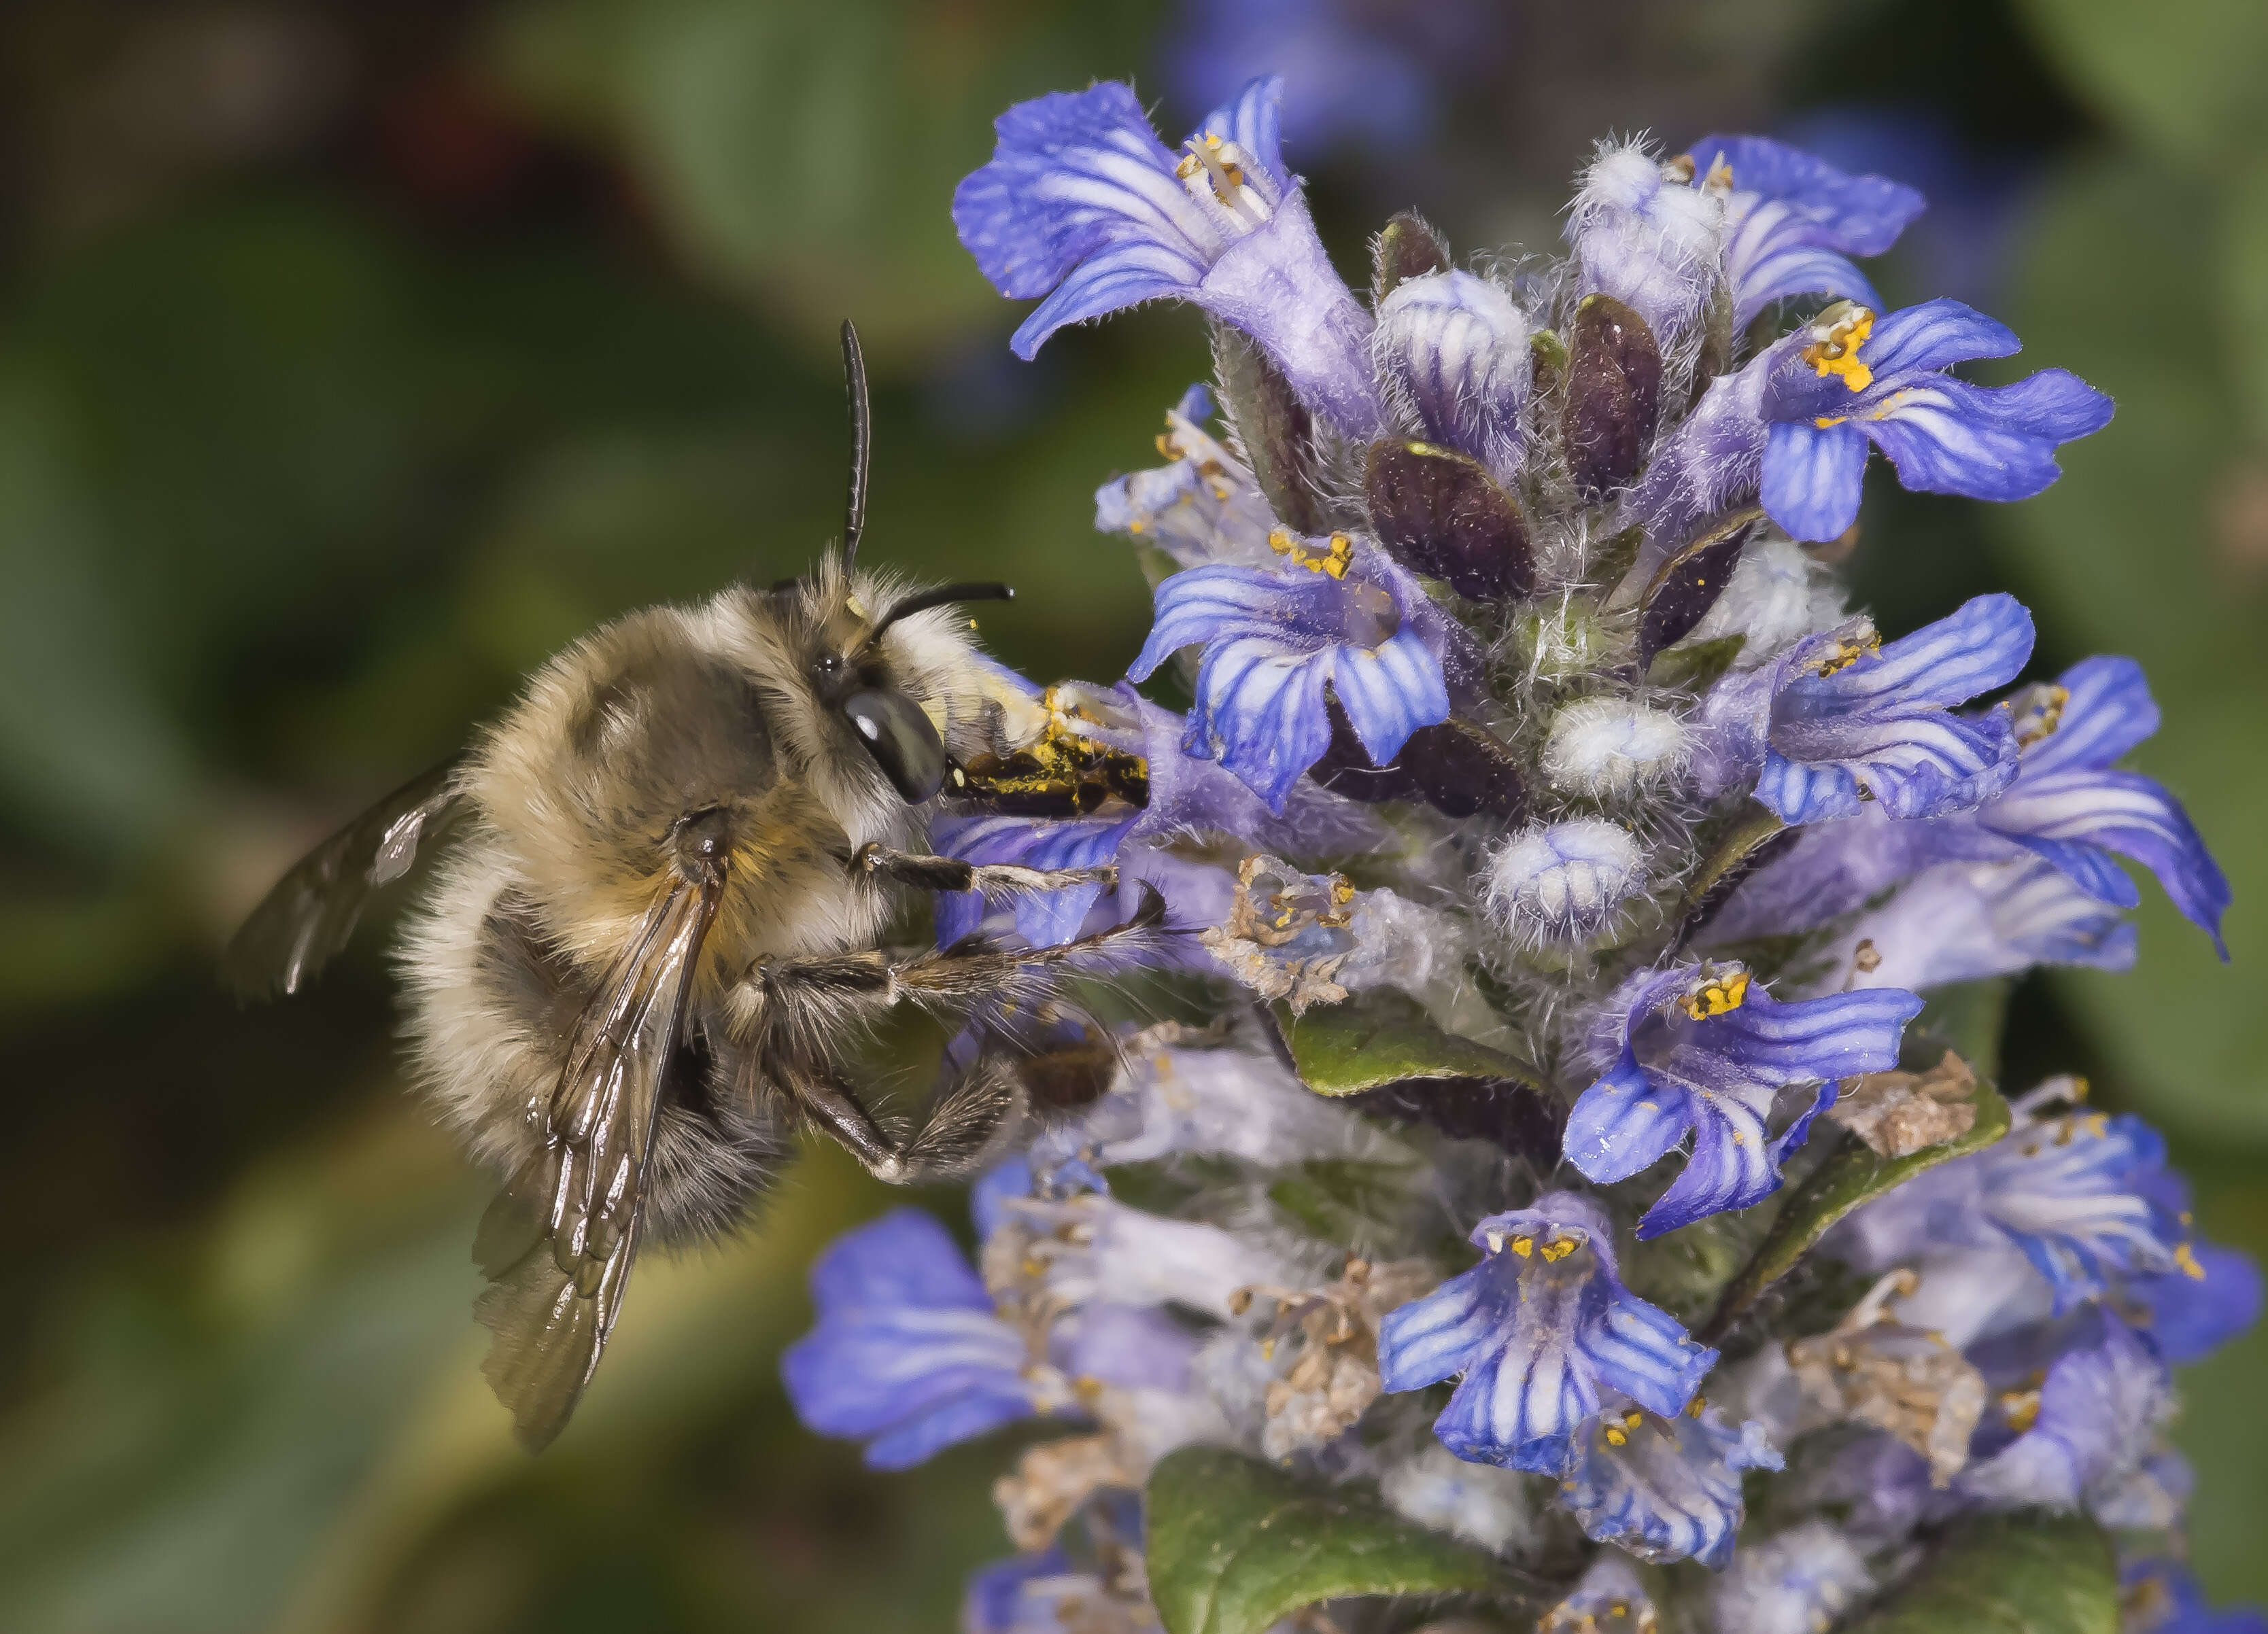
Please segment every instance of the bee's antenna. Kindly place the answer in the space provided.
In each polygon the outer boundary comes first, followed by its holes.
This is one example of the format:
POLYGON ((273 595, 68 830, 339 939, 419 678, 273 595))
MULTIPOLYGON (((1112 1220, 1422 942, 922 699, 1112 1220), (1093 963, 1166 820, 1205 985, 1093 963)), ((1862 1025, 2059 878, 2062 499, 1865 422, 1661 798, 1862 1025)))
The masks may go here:
POLYGON ((955 583, 911 595, 894 603, 875 625, 867 640, 878 639, 891 625, 906 616, 942 606, 971 601, 1013 600, 1013 588, 999 582, 955 583))
POLYGON ((865 524, 872 440, 871 406, 863 356, 854 323, 846 319, 842 327, 842 343, 851 423, 851 453, 843 546, 843 566, 846 575, 853 569, 865 524))

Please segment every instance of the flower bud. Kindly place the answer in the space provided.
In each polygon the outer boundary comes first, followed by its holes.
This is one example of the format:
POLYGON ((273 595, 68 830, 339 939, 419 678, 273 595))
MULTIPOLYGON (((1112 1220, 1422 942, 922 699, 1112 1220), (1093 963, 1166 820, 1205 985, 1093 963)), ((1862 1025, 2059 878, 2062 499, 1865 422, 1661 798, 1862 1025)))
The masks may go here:
POLYGON ((1569 941, 1588 938, 1609 928, 1624 903, 1645 888, 1644 855, 1636 838, 1617 825, 1597 819, 1578 819, 1549 826, 1536 825, 1513 836, 1492 855, 1479 883, 1491 917, 1506 934, 1519 942, 1569 941))
POLYGON ((1595 797, 1620 797, 1672 776, 1683 766, 1690 744, 1686 726, 1676 716, 1662 709, 1618 697, 1601 696, 1578 700, 1562 708, 1554 718, 1543 755, 1543 769, 1556 787, 1595 797))
POLYGON ((1380 374, 1415 417, 1425 438, 1472 455, 1502 481, 1516 476, 1522 459, 1519 418, 1531 383, 1533 366, 1528 318, 1503 289, 1486 279, 1463 271, 1444 271, 1400 283, 1380 306, 1373 347, 1380 374))
POLYGON ((1572 476, 1584 497, 1595 499, 1634 479, 1643 466, 1659 417, 1663 368, 1661 352, 1653 332, 1637 311, 1608 295, 1592 295, 1578 305, 1570 327, 1568 378, 1560 431, 1572 476))
POLYGON ((1524 519, 1516 504, 1476 460, 1426 443, 1385 440, 1373 445, 1366 460, 1365 490, 1373 527, 1394 555, 1418 572, 1441 578, 1462 594, 1481 600, 1523 597, 1533 588, 1534 569, 1524 519))

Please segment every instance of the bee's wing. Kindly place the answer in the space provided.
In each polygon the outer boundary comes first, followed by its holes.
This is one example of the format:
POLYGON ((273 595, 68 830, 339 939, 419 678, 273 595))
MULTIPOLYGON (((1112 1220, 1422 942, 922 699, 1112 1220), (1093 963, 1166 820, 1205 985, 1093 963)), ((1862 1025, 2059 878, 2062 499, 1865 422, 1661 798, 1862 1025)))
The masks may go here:
POLYGON ((243 997, 298 993, 346 944, 371 894, 408 872, 421 846, 446 828, 460 798, 453 783, 458 765, 453 760, 404 784, 344 827, 287 872, 234 934, 223 957, 223 973, 230 987, 243 997))
POLYGON ((675 1049, 694 968, 721 891, 720 879, 676 883, 647 914, 630 950, 615 963, 578 1020, 563 1070, 546 1110, 544 1147, 508 1182, 482 1218, 474 1252, 491 1285, 476 1300, 475 1314, 496 1335, 483 1368, 499 1398, 514 1414, 519 1437, 532 1450, 541 1450, 564 1424, 593 1373, 618 1312, 642 1227, 644 1173, 666 1071, 675 1049))

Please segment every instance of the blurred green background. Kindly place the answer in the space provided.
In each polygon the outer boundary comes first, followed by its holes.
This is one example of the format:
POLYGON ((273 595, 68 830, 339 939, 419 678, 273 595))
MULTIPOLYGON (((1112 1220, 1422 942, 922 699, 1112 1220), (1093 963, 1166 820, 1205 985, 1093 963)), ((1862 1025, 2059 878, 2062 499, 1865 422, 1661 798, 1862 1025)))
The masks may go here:
MULTIPOLYGON (((801 1269, 824 1238, 887 1201, 830 1147, 806 1158, 757 1236, 682 1262, 646 1264, 608 1362, 571 1432, 540 1461, 521 1456, 479 1375, 468 1248, 482 1189, 402 1092, 378 933, 303 1001, 245 1012, 216 990, 215 948, 278 869, 364 801, 449 752, 549 652, 593 622, 643 602, 795 571, 836 524, 843 431, 833 328, 858 318, 878 378, 873 554, 933 575, 1011 578, 1022 598, 985 622, 994 648, 1036 675, 1115 676, 1139 645, 1147 598, 1123 548, 1089 532, 1093 487, 1148 457, 1160 408, 1204 366, 1197 324, 1165 311, 1064 336, 1028 367, 1004 349, 1012 319, 954 245, 946 203, 1011 99, 1127 75, 1182 129, 1211 87, 1274 65, 1302 72, 1286 134, 1343 266, 1390 209, 1418 203, 1465 250, 1552 240, 1571 172, 1605 132, 1771 129, 1925 187, 1937 205, 1882 272, 1894 301, 1949 290, 2008 317, 2036 361, 2070 365, 2118 397, 2111 431, 2068 450, 2063 484, 2007 512, 1872 489, 1854 570, 1887 624, 1907 627, 1989 585, 2015 588, 2041 613, 2043 670, 2098 649, 2143 659, 2169 718, 2140 762, 2185 795, 2237 886, 2229 968, 2150 893, 2137 974, 2030 981, 2019 1003, 2013 1078, 2072 1066, 2169 1130, 2211 1234, 2268 1251, 2268 10, 2257 0, 1485 0, 1047 4, 1040 0, 615 0, 187 4, 20 0, 0 12, 0 1003, 11 1113, 0 1168, 19 1240, 0 1271, 0 1622, 33 1630, 915 1630, 949 1627, 964 1572, 1005 1549, 986 1496, 1000 1449, 965 1448, 911 1477, 876 1477, 792 1423, 773 1361, 806 1320, 801 1269)), ((2194 1373, 2180 1438, 2202 1470, 2196 1554, 2215 1595, 2268 1597, 2268 1345, 2257 1335, 2194 1373)))

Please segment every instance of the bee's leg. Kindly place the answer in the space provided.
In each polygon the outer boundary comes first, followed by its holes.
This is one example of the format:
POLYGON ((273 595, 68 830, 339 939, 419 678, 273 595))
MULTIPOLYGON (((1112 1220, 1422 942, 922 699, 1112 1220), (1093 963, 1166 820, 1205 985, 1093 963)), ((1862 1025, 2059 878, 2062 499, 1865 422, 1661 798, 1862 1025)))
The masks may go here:
POLYGON ((1047 870, 998 864, 973 864, 963 859, 900 851, 874 843, 861 846, 850 864, 853 873, 924 889, 951 891, 976 889, 1005 895, 1064 889, 1083 885, 1116 886, 1117 875, 1115 866, 1047 870))
POLYGON ((856 1092, 836 1073, 821 1065, 775 1058, 766 1062, 766 1074, 774 1084, 786 1091, 807 1118, 837 1142, 873 1174, 888 1183, 903 1183, 907 1177, 897 1143, 883 1130, 856 1092))
POLYGON ((919 1130, 905 1142, 894 1141, 867 1108, 858 1091, 834 1068, 823 1064, 775 1058, 766 1064, 770 1081, 786 1091, 808 1119, 847 1150, 877 1178, 894 1185, 949 1180, 967 1174, 992 1145, 997 1136, 1022 1111, 1020 1084, 1004 1062, 982 1056, 957 1077, 933 1104, 919 1130))
POLYGON ((1154 949, 1167 936, 1164 899, 1154 888, 1145 886, 1141 905, 1129 920, 1095 933, 1049 947, 1012 947, 975 934, 946 947, 894 961, 873 950, 796 959, 760 961, 748 973, 735 1005, 756 1025, 775 1034, 807 1041, 827 1037, 848 1013, 883 1010, 904 999, 946 1002, 997 997, 1037 1001, 1063 974, 1075 974, 1079 966, 1154 949))

